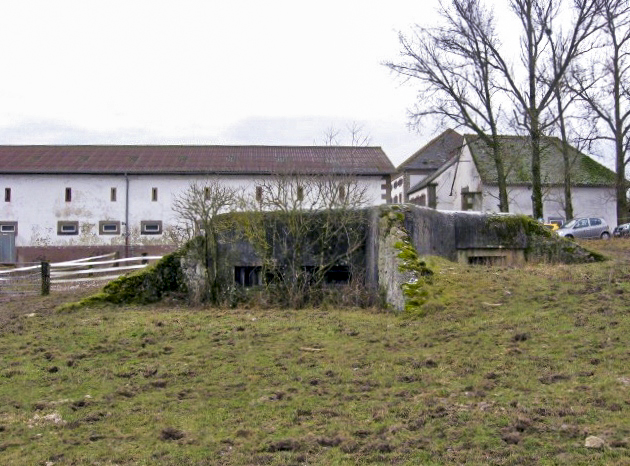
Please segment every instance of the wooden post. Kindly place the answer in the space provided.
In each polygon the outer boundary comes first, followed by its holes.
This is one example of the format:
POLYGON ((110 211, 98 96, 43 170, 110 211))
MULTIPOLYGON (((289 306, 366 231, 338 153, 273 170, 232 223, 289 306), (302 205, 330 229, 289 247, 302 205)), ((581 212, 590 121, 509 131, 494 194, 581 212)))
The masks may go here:
POLYGON ((50 263, 46 261, 42 261, 41 264, 42 289, 42 295, 49 295, 50 291, 50 263))

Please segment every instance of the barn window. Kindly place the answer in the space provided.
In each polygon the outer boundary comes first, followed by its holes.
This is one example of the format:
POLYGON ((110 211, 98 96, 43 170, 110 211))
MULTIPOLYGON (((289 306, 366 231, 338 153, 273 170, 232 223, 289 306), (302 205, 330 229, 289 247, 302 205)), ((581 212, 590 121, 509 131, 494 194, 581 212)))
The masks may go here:
POLYGON ((304 195, 304 190, 302 186, 298 186, 297 189, 297 200, 299 201, 303 201, 304 195))
POLYGON ((339 186, 338 191, 338 197, 340 201, 344 201, 346 197, 346 191, 344 186, 339 186))
POLYGON ((210 189, 209 187, 205 187, 204 190, 204 199, 205 201, 209 201, 211 196, 210 189))
POLYGON ((78 221, 58 221, 57 235, 77 235, 79 231, 78 225, 79 227, 78 221))
POLYGON ((261 203, 263 195, 263 190, 262 186, 257 186, 256 189, 256 200, 261 203))
POLYGON ((17 222, 0 222, 0 233, 13 233, 17 234, 17 222))
POLYGON ((156 202, 158 199, 158 189, 157 187, 153 187, 152 189, 151 198, 153 202, 156 202))
POLYGON ((11 202, 11 188, 5 188, 5 202, 11 202))
POLYGON ((162 233, 162 221, 141 221, 141 234, 147 235, 160 234, 162 233))
POLYGON ((110 193, 110 201, 112 202, 116 202, 117 198, 117 189, 116 187, 112 187, 110 193))
POLYGON ((120 221, 99 221, 99 235, 113 235, 120 234, 120 221))
POLYGON ((71 202, 72 200, 72 188, 68 187, 66 187, 65 190, 65 202, 71 202))

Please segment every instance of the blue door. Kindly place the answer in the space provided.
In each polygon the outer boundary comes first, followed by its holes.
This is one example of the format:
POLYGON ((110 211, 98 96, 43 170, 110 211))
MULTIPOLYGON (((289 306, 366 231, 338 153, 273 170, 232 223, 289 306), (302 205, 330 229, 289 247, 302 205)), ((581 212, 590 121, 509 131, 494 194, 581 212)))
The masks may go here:
POLYGON ((15 233, 0 233, 0 262, 5 263, 16 263, 15 233))

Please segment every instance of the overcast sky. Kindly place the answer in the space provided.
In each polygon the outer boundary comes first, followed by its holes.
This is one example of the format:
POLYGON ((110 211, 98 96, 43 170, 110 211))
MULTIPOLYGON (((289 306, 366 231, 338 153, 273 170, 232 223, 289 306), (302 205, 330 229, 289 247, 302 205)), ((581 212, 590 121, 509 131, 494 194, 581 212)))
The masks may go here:
POLYGON ((398 50, 397 30, 406 30, 432 13, 436 2, 412 0, 368 1, 343 0, 308 2, 273 0, 196 1, 125 0, 121 1, 19 0, 0 3, 0 144, 159 144, 163 143, 218 144, 311 144, 323 141, 327 127, 342 129, 353 122, 362 124, 373 145, 381 145, 396 165, 434 135, 432 130, 417 134, 408 130, 406 111, 416 97, 412 87, 403 86, 381 63, 396 58, 398 50))
MULTIPOLYGON (((396 166, 437 134, 433 126, 416 131, 409 130, 407 111, 418 98, 412 86, 402 84, 382 63, 399 57, 398 31, 409 32, 415 23, 435 25, 437 0, 320 0, 313 2, 274 0, 7 0, 0 3, 0 144, 227 144, 306 145, 324 142, 326 131, 331 127, 342 131, 356 121, 370 137, 372 145, 382 146, 396 166)), ((496 1, 505 9, 505 0, 496 1)))

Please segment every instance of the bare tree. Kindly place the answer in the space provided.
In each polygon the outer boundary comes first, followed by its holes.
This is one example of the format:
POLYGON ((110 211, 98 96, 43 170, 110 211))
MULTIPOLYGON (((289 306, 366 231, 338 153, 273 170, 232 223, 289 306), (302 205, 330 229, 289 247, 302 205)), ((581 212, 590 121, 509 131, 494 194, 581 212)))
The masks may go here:
POLYGON ((371 141, 371 137, 364 131, 364 127, 355 121, 347 125, 346 126, 347 136, 348 142, 346 142, 342 130, 332 125, 325 130, 323 137, 323 145, 330 146, 335 146, 346 145, 354 147, 364 147, 369 145, 371 141))
MULTIPOLYGON (((576 96, 567 82, 569 78, 568 74, 558 81, 554 90, 555 109, 550 106, 550 111, 554 116, 555 127, 560 134, 561 146, 561 151, 563 159, 563 197, 561 204, 564 211, 566 220, 573 219, 572 182, 571 171, 576 159, 575 153, 572 157, 571 147, 569 141, 569 121, 571 118, 569 110, 574 104, 576 96)), ((561 58, 565 54, 561 49, 565 44, 563 43, 557 44, 553 37, 550 37, 550 44, 552 53, 551 57, 553 69, 553 75, 557 74, 561 58)))
POLYGON ((347 267, 350 274, 357 252, 363 247, 366 233, 363 217, 364 212, 359 209, 367 204, 367 190, 355 177, 340 175, 320 175, 282 174, 260 181, 256 187, 256 198, 249 200, 249 209, 259 211, 244 217, 246 237, 254 247, 262 261, 262 275, 268 279, 265 284, 267 291, 275 301, 282 305, 299 308, 316 298, 317 291, 321 291, 328 273, 335 267, 347 267))
POLYGON ((491 149, 497 176, 499 192, 499 209, 503 212, 509 212, 505 165, 503 158, 499 128, 502 117, 501 107, 496 96, 502 86, 497 64, 493 62, 495 53, 500 45, 495 29, 495 22, 492 12, 486 9, 480 0, 451 0, 448 7, 442 3, 440 12, 443 25, 435 28, 416 27, 414 36, 410 38, 400 34, 403 61, 385 63, 390 69, 420 84, 419 101, 412 113, 414 124, 418 126, 425 116, 436 116, 441 118, 443 122, 470 129, 491 149))
POLYGON ((616 180, 615 184, 617 207, 617 220, 618 224, 630 221, 628 209, 626 170, 629 161, 628 152, 630 145, 630 88, 628 84, 630 79, 630 5, 627 0, 601 0, 602 6, 601 15, 603 22, 602 34, 605 45, 597 50, 588 66, 576 67, 573 74, 575 81, 574 89, 590 111, 592 120, 599 131, 599 138, 614 144, 616 180))
POLYGON ((573 62, 590 49, 590 40, 598 28, 597 16, 600 0, 570 0, 573 16, 568 29, 559 28, 555 31, 560 14, 560 7, 567 3, 560 0, 509 0, 510 8, 519 20, 522 28, 520 61, 524 71, 524 80, 520 80, 511 63, 493 43, 490 37, 482 39, 492 50, 492 62, 503 75, 506 83, 505 90, 515 104, 515 119, 518 126, 525 129, 529 137, 531 146, 532 204, 533 215, 537 218, 543 218, 543 197, 541 171, 541 155, 544 149, 543 144, 545 127, 551 124, 550 120, 545 121, 545 113, 552 102, 562 80, 573 62), (553 52, 550 43, 555 38, 556 59, 549 59, 548 55, 553 52))
POLYGON ((203 238, 203 251, 209 291, 209 301, 215 304, 219 302, 220 284, 219 264, 221 260, 219 250, 220 237, 227 231, 234 231, 234 223, 230 217, 221 215, 236 209, 239 197, 239 189, 228 186, 214 178, 203 183, 192 183, 185 191, 175 198, 172 207, 178 218, 177 228, 183 237, 190 239, 199 236, 203 238))

